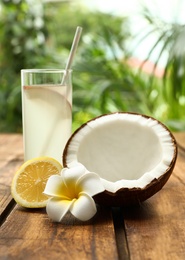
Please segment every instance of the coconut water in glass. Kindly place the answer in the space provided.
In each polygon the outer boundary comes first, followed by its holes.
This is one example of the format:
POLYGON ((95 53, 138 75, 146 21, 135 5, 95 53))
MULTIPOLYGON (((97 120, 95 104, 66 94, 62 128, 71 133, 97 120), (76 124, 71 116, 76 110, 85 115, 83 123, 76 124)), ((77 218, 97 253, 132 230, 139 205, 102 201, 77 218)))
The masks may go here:
POLYGON ((48 69, 47 70, 41 69, 33 69, 29 70, 21 70, 22 94, 22 108, 23 130, 24 156, 25 161, 36 157, 45 156, 53 157, 60 162, 62 162, 62 156, 65 145, 71 134, 72 116, 72 88, 71 77, 72 71, 48 69))

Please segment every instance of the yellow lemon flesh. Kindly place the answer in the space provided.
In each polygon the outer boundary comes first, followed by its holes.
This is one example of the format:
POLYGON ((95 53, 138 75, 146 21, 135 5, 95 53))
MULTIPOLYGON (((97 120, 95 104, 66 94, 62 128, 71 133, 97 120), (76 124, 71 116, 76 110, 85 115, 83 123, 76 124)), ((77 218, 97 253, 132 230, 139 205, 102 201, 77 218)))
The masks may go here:
POLYGON ((59 162, 52 158, 48 157, 39 157, 27 161, 18 169, 12 181, 11 190, 12 195, 16 202, 20 205, 24 207, 31 208, 41 208, 46 206, 48 200, 47 196, 43 194, 47 180, 51 175, 55 175, 60 173, 62 166, 59 162))

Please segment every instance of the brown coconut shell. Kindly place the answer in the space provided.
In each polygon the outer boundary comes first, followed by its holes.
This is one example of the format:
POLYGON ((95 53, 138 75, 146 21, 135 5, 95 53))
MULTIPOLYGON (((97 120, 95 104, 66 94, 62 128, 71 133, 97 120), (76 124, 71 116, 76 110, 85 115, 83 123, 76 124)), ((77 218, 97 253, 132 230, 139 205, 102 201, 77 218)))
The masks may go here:
MULTIPOLYGON (((167 127, 163 124, 157 120, 151 117, 144 115, 136 113, 130 113, 126 112, 126 114, 140 115, 146 118, 151 118, 156 121, 164 127, 169 133, 171 137, 172 143, 174 147, 174 153, 173 158, 167 170, 158 178, 154 179, 147 185, 143 188, 139 188, 135 187, 131 188, 124 188, 124 187, 120 189, 114 193, 111 192, 106 190, 103 192, 98 194, 93 197, 96 203, 102 205, 107 206, 111 206, 115 207, 120 206, 126 206, 135 205, 140 203, 146 200, 155 194, 162 189, 165 184, 168 180, 173 171, 176 162, 178 150, 176 141, 173 135, 167 127)), ((72 135, 69 139, 65 147, 63 154, 63 165, 64 167, 68 167, 66 160, 67 153, 69 143, 70 143, 74 135, 85 125, 89 122, 106 115, 102 115, 100 116, 90 120, 77 129, 72 135)), ((121 113, 125 113, 123 112, 118 112, 121 113)))

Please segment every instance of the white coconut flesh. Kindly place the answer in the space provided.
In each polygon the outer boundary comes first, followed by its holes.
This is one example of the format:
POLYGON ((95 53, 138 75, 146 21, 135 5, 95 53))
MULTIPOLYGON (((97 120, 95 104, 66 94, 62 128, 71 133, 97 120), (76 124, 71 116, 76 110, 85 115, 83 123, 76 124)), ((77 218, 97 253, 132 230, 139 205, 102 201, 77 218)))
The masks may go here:
POLYGON ((74 166, 78 161, 86 167, 88 171, 97 173, 100 177, 107 191, 113 192, 113 193, 122 188, 143 188, 155 179, 157 179, 165 173, 169 168, 171 163, 175 156, 175 149, 174 140, 169 130, 157 120, 139 114, 121 113, 114 113, 99 117, 86 123, 74 133, 68 143, 64 154, 67 166, 70 167, 74 166))

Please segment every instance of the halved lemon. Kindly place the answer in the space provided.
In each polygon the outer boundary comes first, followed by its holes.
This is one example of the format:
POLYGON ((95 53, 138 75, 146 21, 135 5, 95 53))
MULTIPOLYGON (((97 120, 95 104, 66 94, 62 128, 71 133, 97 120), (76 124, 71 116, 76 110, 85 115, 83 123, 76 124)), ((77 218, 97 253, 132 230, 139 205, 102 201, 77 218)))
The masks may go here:
POLYGON ((48 198, 47 196, 43 194, 47 180, 51 175, 55 175, 60 173, 62 166, 58 161, 50 157, 39 157, 27 161, 19 168, 13 178, 11 188, 11 192, 12 196, 18 204, 24 207, 29 208, 41 208, 46 206, 48 198))

